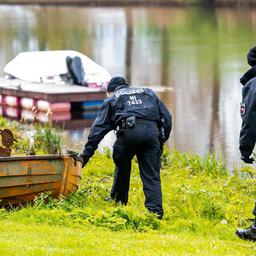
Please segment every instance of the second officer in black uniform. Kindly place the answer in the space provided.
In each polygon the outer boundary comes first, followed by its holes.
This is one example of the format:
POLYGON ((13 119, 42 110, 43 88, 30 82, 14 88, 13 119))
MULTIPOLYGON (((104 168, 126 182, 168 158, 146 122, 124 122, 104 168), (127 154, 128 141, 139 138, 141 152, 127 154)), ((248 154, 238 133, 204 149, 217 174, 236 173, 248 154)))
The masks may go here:
POLYGON ((171 131, 172 121, 171 114, 151 89, 130 87, 123 77, 113 77, 108 84, 107 92, 112 95, 105 100, 97 117, 92 127, 83 151, 79 156, 84 167, 97 148, 99 143, 108 132, 115 129, 117 137, 116 141, 113 147, 113 158, 115 165, 115 171, 114 180, 110 196, 114 201, 126 204, 128 200, 131 166, 131 161, 134 155, 137 156, 145 197, 145 205, 148 210, 158 215, 159 219, 163 216, 161 184, 160 177, 160 159, 162 152, 162 145, 169 137, 171 131))
MULTIPOLYGON (((246 163, 251 164, 254 162, 254 158, 250 155, 252 155, 256 140, 256 46, 249 51, 247 55, 247 59, 248 63, 251 67, 242 77, 240 81, 244 87, 243 86, 242 93, 242 101, 240 105, 240 112, 242 120, 242 125, 240 133, 240 144, 239 148, 241 153, 241 159, 246 163)), ((245 229, 238 229, 235 234, 242 239, 256 241, 256 219, 249 228, 245 229)), ((253 213, 256 217, 256 203, 254 208, 253 213)))

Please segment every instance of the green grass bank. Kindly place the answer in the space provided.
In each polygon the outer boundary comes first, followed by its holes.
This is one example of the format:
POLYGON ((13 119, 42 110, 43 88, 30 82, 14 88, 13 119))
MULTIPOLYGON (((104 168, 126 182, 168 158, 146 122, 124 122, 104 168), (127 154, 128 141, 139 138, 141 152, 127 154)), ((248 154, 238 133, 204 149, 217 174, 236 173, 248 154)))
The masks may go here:
MULTIPOLYGON (((130 189, 129 202, 127 206, 107 202, 103 199, 108 196, 112 183, 114 166, 111 157, 111 153, 108 149, 104 154, 96 153, 83 170, 83 177, 79 190, 66 198, 53 199, 48 193, 41 194, 31 205, 18 209, 0 209, 0 255, 164 255, 256 255, 256 243, 242 241, 233 234, 238 226, 245 227, 249 224, 248 218, 252 217, 251 211, 256 197, 255 169, 245 166, 240 169, 228 170, 219 158, 213 154, 203 157, 195 154, 181 153, 175 150, 169 152, 166 148, 163 155, 161 173, 163 196, 164 217, 161 221, 147 211, 144 206, 144 197, 136 158, 133 162, 130 189)), ((42 145, 55 140, 59 146, 59 137, 54 133, 54 129, 37 126, 38 134, 41 141, 39 151, 44 152, 48 151, 42 145)), ((2 119, 0 127, 7 127, 18 128, 15 132, 16 136, 21 136, 22 129, 15 123, 9 123, 2 119)))

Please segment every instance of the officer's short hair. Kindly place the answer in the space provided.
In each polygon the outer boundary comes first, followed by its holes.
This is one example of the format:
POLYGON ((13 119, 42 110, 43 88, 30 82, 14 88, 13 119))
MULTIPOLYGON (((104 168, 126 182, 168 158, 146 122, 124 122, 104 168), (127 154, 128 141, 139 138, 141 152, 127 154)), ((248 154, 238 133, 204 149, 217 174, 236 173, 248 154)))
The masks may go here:
POLYGON ((123 85, 127 85, 128 87, 128 85, 125 79, 122 77, 116 76, 118 77, 113 77, 109 82, 107 88, 107 92, 109 93, 114 92, 117 87, 123 85))

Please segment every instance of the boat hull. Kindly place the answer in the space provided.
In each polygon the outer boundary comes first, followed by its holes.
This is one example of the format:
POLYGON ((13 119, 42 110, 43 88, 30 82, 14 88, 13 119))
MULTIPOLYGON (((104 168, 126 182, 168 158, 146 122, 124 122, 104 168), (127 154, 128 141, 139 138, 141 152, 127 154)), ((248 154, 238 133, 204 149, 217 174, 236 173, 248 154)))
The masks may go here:
POLYGON ((0 158, 0 205, 13 205, 22 204, 34 200, 36 196, 43 192, 49 191, 53 197, 65 196, 76 191, 79 185, 81 177, 81 163, 74 161, 72 157, 66 156, 47 155, 45 156, 32 156, 10 157, 4 157, 0 158))

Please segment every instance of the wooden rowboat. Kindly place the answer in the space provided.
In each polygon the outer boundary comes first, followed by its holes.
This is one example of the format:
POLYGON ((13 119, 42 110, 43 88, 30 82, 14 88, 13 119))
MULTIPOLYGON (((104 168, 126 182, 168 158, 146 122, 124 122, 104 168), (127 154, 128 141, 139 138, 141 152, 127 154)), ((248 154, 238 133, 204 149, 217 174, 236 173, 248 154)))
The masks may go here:
POLYGON ((64 196, 76 191, 78 188, 81 177, 81 163, 74 160, 71 156, 53 155, 39 155, 37 156, 20 156, 0 157, 0 204, 1 206, 22 204, 32 200, 41 193, 47 191, 51 192, 53 197, 64 196))

